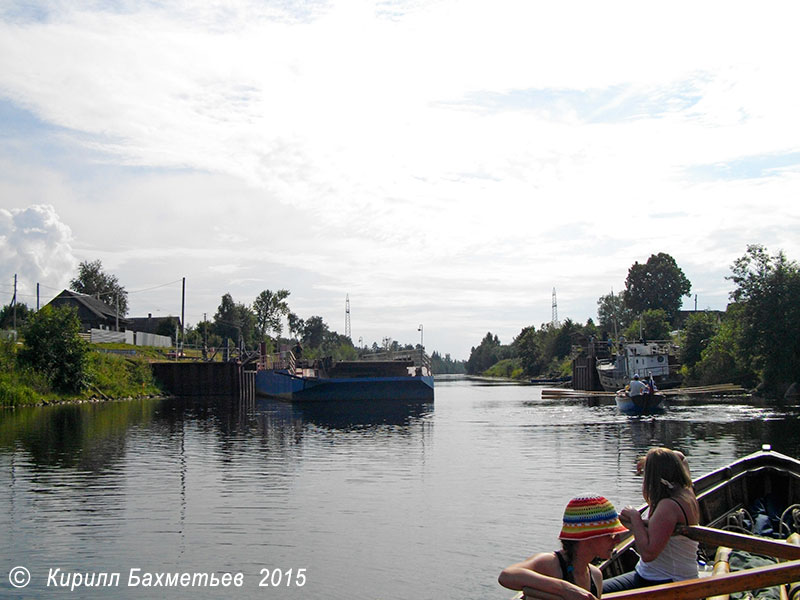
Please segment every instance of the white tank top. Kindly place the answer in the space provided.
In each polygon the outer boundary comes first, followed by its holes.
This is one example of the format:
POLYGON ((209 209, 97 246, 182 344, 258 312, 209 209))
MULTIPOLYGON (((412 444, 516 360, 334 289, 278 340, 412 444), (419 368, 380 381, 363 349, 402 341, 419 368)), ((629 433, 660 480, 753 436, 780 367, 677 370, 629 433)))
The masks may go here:
POLYGON ((678 535, 670 538, 662 552, 652 561, 647 562, 640 559, 636 566, 637 573, 642 577, 649 580, 666 580, 679 581, 698 577, 697 556, 698 543, 684 536, 678 535))
MULTIPOLYGON (((636 564, 636 571, 642 577, 649 580, 666 580, 679 581, 698 577, 697 558, 697 551, 699 543, 684 536, 680 535, 670 537, 664 549, 653 561, 648 562, 641 560, 636 564)), ((673 498, 668 498, 676 503, 683 514, 686 523, 688 524, 688 518, 682 504, 673 498)))

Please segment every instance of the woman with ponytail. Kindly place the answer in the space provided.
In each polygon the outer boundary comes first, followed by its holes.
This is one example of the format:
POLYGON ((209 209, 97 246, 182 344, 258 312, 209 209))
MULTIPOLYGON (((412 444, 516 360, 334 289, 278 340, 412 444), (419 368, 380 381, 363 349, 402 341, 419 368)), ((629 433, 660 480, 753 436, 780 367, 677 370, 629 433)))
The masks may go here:
POLYGON ((582 496, 571 499, 565 510, 560 538, 563 549, 553 552, 536 554, 524 561, 512 565, 503 570, 498 579, 499 583, 508 589, 525 590, 527 594, 534 595, 537 591, 568 600, 595 600, 600 597, 602 588, 602 575, 597 567, 590 563, 597 558, 609 558, 620 533, 625 531, 612 504, 602 496, 582 496))
POLYGON ((634 534, 636 550, 641 557, 634 570, 604 582, 603 591, 607 593, 696 578, 698 574, 697 565, 697 553, 698 543, 683 536, 672 536, 676 525, 697 525, 699 521, 699 506, 693 490, 691 477, 683 454, 664 448, 652 448, 644 458, 642 493, 649 506, 645 520, 634 507, 626 507, 621 511, 620 519, 634 534))

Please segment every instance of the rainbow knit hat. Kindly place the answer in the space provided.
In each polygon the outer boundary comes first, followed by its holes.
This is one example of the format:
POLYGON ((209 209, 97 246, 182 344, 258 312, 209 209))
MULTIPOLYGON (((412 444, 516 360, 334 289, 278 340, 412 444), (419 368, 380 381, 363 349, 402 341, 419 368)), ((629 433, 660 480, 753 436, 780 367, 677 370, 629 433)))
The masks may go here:
POLYGON ((612 503, 602 496, 587 496, 572 498, 564 511, 563 526, 558 539, 565 540, 583 540, 606 535, 611 535, 628 531, 620 522, 617 513, 612 503))

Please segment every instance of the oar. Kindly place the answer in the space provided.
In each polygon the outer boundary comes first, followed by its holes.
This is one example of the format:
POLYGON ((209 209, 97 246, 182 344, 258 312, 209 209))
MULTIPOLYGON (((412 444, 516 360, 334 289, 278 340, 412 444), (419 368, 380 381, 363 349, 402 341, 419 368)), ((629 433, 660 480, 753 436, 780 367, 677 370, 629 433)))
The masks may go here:
POLYGON ((699 600, 706 597, 721 594, 775 586, 796 580, 800 575, 800 559, 779 564, 739 571, 733 573, 699 579, 694 579, 620 592, 611 593, 602 595, 604 600, 699 600))
MULTIPOLYGON (((791 600, 800 600, 800 580, 796 580, 788 584, 787 597, 791 600)), ((788 543, 794 544, 800 546, 800 534, 796 533, 792 533, 787 540, 788 543)))
MULTIPOLYGON (((729 560, 732 549, 724 546, 717 547, 717 549, 711 577, 730 573, 730 567, 729 560)), ((726 593, 707 598, 706 600, 729 600, 730 594, 726 593)))
POLYGON ((715 546, 726 546, 754 553, 767 555, 786 560, 800 560, 800 547, 783 541, 775 540, 700 526, 689 526, 681 525, 676 527, 675 534, 683 535, 693 540, 715 546))

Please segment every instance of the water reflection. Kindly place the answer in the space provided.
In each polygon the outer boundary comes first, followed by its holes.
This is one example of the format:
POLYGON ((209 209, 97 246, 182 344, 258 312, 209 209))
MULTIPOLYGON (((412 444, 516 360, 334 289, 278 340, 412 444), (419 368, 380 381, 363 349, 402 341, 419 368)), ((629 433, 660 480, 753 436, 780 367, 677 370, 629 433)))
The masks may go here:
MULTIPOLYGON (((281 599, 322 594, 329 598, 376 597, 384 598, 443 597, 508 599, 508 594, 495 584, 498 568, 533 552, 548 549, 565 500, 575 493, 597 491, 622 504, 641 502, 641 480, 634 475, 635 458, 656 444, 684 450, 696 475, 717 468, 767 443, 792 457, 800 454, 796 405, 777 407, 742 398, 725 402, 672 402, 661 416, 636 417, 621 416, 612 401, 579 399, 545 400, 534 386, 496 386, 449 382, 437 387, 436 404, 382 405, 294 405, 263 400, 248 405, 229 400, 153 400, 17 410, 0 414, 0 526, 14 559, 39 573, 48 565, 115 570, 134 565, 176 569, 244 570, 253 579, 267 560, 273 566, 309 568, 309 584, 302 590, 282 590, 281 599), (456 576, 443 573, 442 564, 459 564, 456 576)), ((253 585, 236 598, 264 597, 253 585)), ((29 589, 29 597, 43 597, 42 586, 29 589)), ((194 589, 190 597, 214 597, 194 589)))
POLYGON ((128 430, 152 420, 156 401, 136 401, 99 404, 88 404, 22 408, 4 412, 0 421, 0 449, 10 452, 20 448, 30 455, 33 465, 40 468, 51 467, 72 467, 88 473, 99 473, 124 457, 128 430))
MULTIPOLYGON (((421 418, 433 416, 434 403, 413 403, 390 401, 365 402, 307 403, 293 405, 291 410, 293 418, 299 419, 306 423, 322 428, 346 431, 354 429, 387 426, 403 427, 412 425, 421 418)), ((274 403, 265 402, 261 405, 264 410, 273 410, 274 403)))

